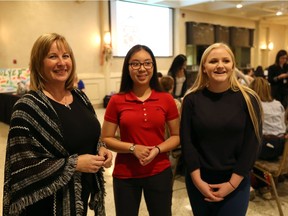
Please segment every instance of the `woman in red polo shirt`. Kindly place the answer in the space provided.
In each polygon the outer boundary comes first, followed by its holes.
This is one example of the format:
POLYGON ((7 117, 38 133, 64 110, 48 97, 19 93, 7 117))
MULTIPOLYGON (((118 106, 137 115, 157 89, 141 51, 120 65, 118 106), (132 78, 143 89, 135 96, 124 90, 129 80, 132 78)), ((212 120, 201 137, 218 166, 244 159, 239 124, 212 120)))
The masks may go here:
POLYGON ((111 150, 117 152, 113 174, 113 182, 115 206, 117 216, 134 216, 138 215, 140 203, 143 191, 147 207, 150 215, 160 216, 158 215, 171 216, 172 192, 172 172, 167 152, 175 148, 179 143, 179 114, 173 98, 170 93, 162 92, 157 76, 157 69, 155 57, 152 51, 147 46, 141 45, 136 45, 129 50, 125 58, 123 66, 121 84, 119 93, 112 96, 107 107, 104 119, 102 135, 103 140, 111 150), (171 136, 165 141, 165 124, 168 124, 171 136), (115 134, 118 126, 120 130, 120 140, 115 138, 115 134))

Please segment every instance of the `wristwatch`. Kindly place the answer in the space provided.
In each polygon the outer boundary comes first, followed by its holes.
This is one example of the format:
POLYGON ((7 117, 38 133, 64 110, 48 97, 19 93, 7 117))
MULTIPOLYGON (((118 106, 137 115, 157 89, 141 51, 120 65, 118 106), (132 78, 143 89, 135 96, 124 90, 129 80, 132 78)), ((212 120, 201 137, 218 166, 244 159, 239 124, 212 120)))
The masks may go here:
POLYGON ((134 153, 135 148, 135 144, 134 144, 130 146, 129 149, 130 153, 134 153))

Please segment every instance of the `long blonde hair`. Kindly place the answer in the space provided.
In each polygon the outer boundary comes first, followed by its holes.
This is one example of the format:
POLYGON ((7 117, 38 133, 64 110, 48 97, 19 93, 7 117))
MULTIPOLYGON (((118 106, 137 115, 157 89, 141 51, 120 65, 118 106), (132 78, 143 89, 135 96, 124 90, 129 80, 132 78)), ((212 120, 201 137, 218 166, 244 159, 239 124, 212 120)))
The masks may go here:
POLYGON ((198 74, 194 83, 190 89, 188 89, 187 94, 186 92, 185 96, 192 92, 196 92, 196 91, 204 89, 205 87, 209 85, 209 79, 207 73, 204 73, 204 65, 206 61, 208 56, 212 50, 219 48, 223 48, 228 52, 231 57, 233 63, 231 76, 229 77, 230 87, 232 91, 236 92, 240 90, 246 102, 248 109, 253 125, 255 133, 259 142, 260 143, 261 143, 262 125, 262 108, 260 99, 256 93, 251 89, 245 86, 244 86, 238 82, 236 72, 236 63, 234 55, 232 51, 229 46, 223 43, 215 43, 211 45, 204 51, 204 52, 201 59, 198 74), (258 115, 254 109, 250 96, 251 95, 255 98, 257 103, 259 107, 260 112, 258 115))

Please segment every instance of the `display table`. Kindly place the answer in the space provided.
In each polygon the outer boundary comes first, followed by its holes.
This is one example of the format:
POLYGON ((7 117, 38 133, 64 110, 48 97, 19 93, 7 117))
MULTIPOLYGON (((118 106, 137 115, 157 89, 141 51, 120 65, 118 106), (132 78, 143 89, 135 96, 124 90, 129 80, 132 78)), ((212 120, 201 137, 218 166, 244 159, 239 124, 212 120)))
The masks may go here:
POLYGON ((16 102, 21 96, 14 93, 0 93, 0 121, 5 123, 8 124, 10 123, 11 115, 12 115, 12 111, 13 107, 16 102))

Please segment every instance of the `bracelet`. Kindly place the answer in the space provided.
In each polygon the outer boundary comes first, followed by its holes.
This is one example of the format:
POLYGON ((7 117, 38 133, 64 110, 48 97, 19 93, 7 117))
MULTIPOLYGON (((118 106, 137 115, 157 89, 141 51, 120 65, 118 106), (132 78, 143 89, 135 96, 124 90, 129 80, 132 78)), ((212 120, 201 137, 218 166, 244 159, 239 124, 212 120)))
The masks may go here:
POLYGON ((101 140, 99 140, 97 145, 97 149, 101 148, 99 147, 103 147, 107 148, 107 147, 106 143, 101 140))
POLYGON ((100 141, 99 139, 98 144, 100 147, 104 147, 107 148, 107 147, 106 143, 101 140, 100 141))
POLYGON ((154 147, 157 148, 159 152, 157 153, 160 154, 161 152, 161 151, 159 147, 157 146, 154 147))
POLYGON ((229 180, 228 182, 235 191, 236 187, 233 185, 232 184, 229 180))

